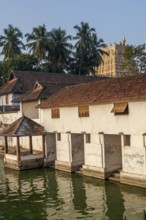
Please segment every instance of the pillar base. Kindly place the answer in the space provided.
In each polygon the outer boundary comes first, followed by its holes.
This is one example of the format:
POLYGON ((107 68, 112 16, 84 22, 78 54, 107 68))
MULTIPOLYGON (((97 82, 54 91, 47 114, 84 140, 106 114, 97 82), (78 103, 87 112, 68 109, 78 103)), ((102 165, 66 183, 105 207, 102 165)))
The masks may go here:
POLYGON ((53 158, 52 160, 47 158, 44 158, 44 167, 54 167, 55 165, 55 160, 53 158))
POLYGON ((146 176, 144 175, 140 175, 132 174, 121 171, 120 174, 120 182, 126 184, 135 186, 142 187, 146 188, 146 176))
POLYGON ((68 172, 74 172, 78 170, 82 167, 82 164, 78 162, 74 163, 76 162, 73 163, 61 161, 56 160, 55 163, 55 169, 56 169, 68 172))
POLYGON ((85 165, 84 164, 82 169, 83 175, 92 177, 102 179, 106 179, 106 176, 103 168, 99 168, 85 165))
POLYGON ((103 179, 108 179, 111 175, 112 177, 113 171, 108 171, 104 168, 96 167, 85 165, 83 165, 82 172, 83 170, 83 175, 84 175, 96 178, 103 179))

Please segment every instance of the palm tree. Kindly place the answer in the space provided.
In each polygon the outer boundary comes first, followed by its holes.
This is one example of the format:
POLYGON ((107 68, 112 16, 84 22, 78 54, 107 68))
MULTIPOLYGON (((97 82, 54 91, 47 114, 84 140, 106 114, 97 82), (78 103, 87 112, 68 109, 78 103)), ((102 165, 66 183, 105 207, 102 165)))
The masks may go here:
POLYGON ((60 72, 58 73, 64 72, 64 71, 69 60, 72 46, 68 41, 71 40, 71 36, 70 35, 66 35, 66 31, 61 29, 60 27, 57 29, 53 29, 49 34, 49 39, 48 52, 48 56, 49 68, 54 72, 60 72))
POLYGON ((74 47, 75 47, 76 51, 76 53, 79 55, 77 56, 79 59, 79 67, 78 74, 80 75, 81 73, 82 67, 83 69, 84 59, 87 54, 87 50, 90 46, 91 41, 90 37, 91 39, 91 34, 95 32, 95 29, 94 28, 90 28, 88 23, 82 22, 81 21, 81 26, 75 25, 74 28, 77 32, 75 38, 74 36, 75 41, 76 39, 77 41, 74 47))
POLYGON ((77 41, 74 47, 75 49, 74 57, 76 61, 74 61, 74 63, 76 66, 76 70, 77 70, 79 75, 82 74, 90 74, 90 73, 94 74, 95 72, 95 66, 97 66, 101 63, 103 54, 108 54, 102 49, 107 45, 105 45, 103 40, 101 39, 98 40, 96 33, 94 28, 90 28, 88 23, 81 22, 81 26, 80 26, 77 25, 73 27, 77 30, 76 36, 73 38, 77 41))
POLYGON ((106 56, 110 55, 103 49, 108 46, 105 44, 103 39, 101 38, 98 39, 97 35, 95 34, 97 33, 93 33, 91 37, 91 52, 89 61, 90 59, 91 61, 91 72, 94 76, 95 72, 95 67, 98 67, 103 61, 102 56, 104 55, 108 55, 106 56))
POLYGON ((0 47, 2 47, 2 51, 1 54, 4 55, 4 60, 12 58, 14 58, 16 54, 17 55, 22 53, 21 50, 22 49, 24 49, 24 45, 20 39, 21 38, 23 38, 22 32, 16 27, 14 27, 10 24, 9 23, 8 28, 7 28, 2 31, 4 31, 4 35, 0 35, 0 47))
POLYGON ((34 27, 31 34, 27 33, 25 36, 28 43, 27 42, 26 47, 30 50, 28 51, 33 53, 32 54, 38 58, 39 64, 40 66, 42 63, 44 59, 45 61, 47 50, 48 40, 49 34, 46 29, 45 25, 41 25, 43 26, 34 27))

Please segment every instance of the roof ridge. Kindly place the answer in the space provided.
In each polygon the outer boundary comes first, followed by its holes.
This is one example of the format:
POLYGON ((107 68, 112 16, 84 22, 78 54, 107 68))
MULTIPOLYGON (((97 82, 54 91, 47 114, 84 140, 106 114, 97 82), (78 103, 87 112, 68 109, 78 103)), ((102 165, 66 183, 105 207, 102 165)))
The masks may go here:
MULTIPOLYGON (((18 119, 19 121, 20 120, 15 130, 15 132, 16 134, 21 124, 24 119, 24 115, 18 119)), ((15 121, 16 123, 17 121, 17 120, 15 121)))

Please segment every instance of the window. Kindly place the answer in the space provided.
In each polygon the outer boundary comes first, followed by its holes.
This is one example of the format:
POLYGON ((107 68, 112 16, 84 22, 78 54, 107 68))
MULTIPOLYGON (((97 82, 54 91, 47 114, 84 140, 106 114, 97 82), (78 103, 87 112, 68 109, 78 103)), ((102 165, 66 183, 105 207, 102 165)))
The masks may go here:
POLYGON ((130 135, 124 135, 124 146, 130 146, 131 144, 131 140, 130 135))
POLYGON ((86 134, 86 143, 91 143, 91 135, 90 134, 86 134))
POLYGON ((57 133, 57 141, 61 141, 61 133, 57 133))
POLYGON ((79 117, 89 117, 89 106, 80 106, 79 108, 78 106, 79 117))
POLYGON ((114 106, 111 112, 115 113, 113 114, 116 115, 127 115, 129 113, 128 108, 128 103, 114 103, 114 106))
POLYGON ((59 108, 53 108, 55 109, 51 109, 51 114, 52 118, 60 118, 60 113, 59 108))

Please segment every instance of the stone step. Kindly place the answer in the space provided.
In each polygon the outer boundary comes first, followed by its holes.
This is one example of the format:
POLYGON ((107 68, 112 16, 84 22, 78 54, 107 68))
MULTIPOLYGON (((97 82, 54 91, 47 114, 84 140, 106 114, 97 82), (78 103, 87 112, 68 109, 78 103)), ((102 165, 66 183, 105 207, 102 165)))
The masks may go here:
POLYGON ((116 172, 112 174, 112 177, 120 178, 120 172, 116 172))

